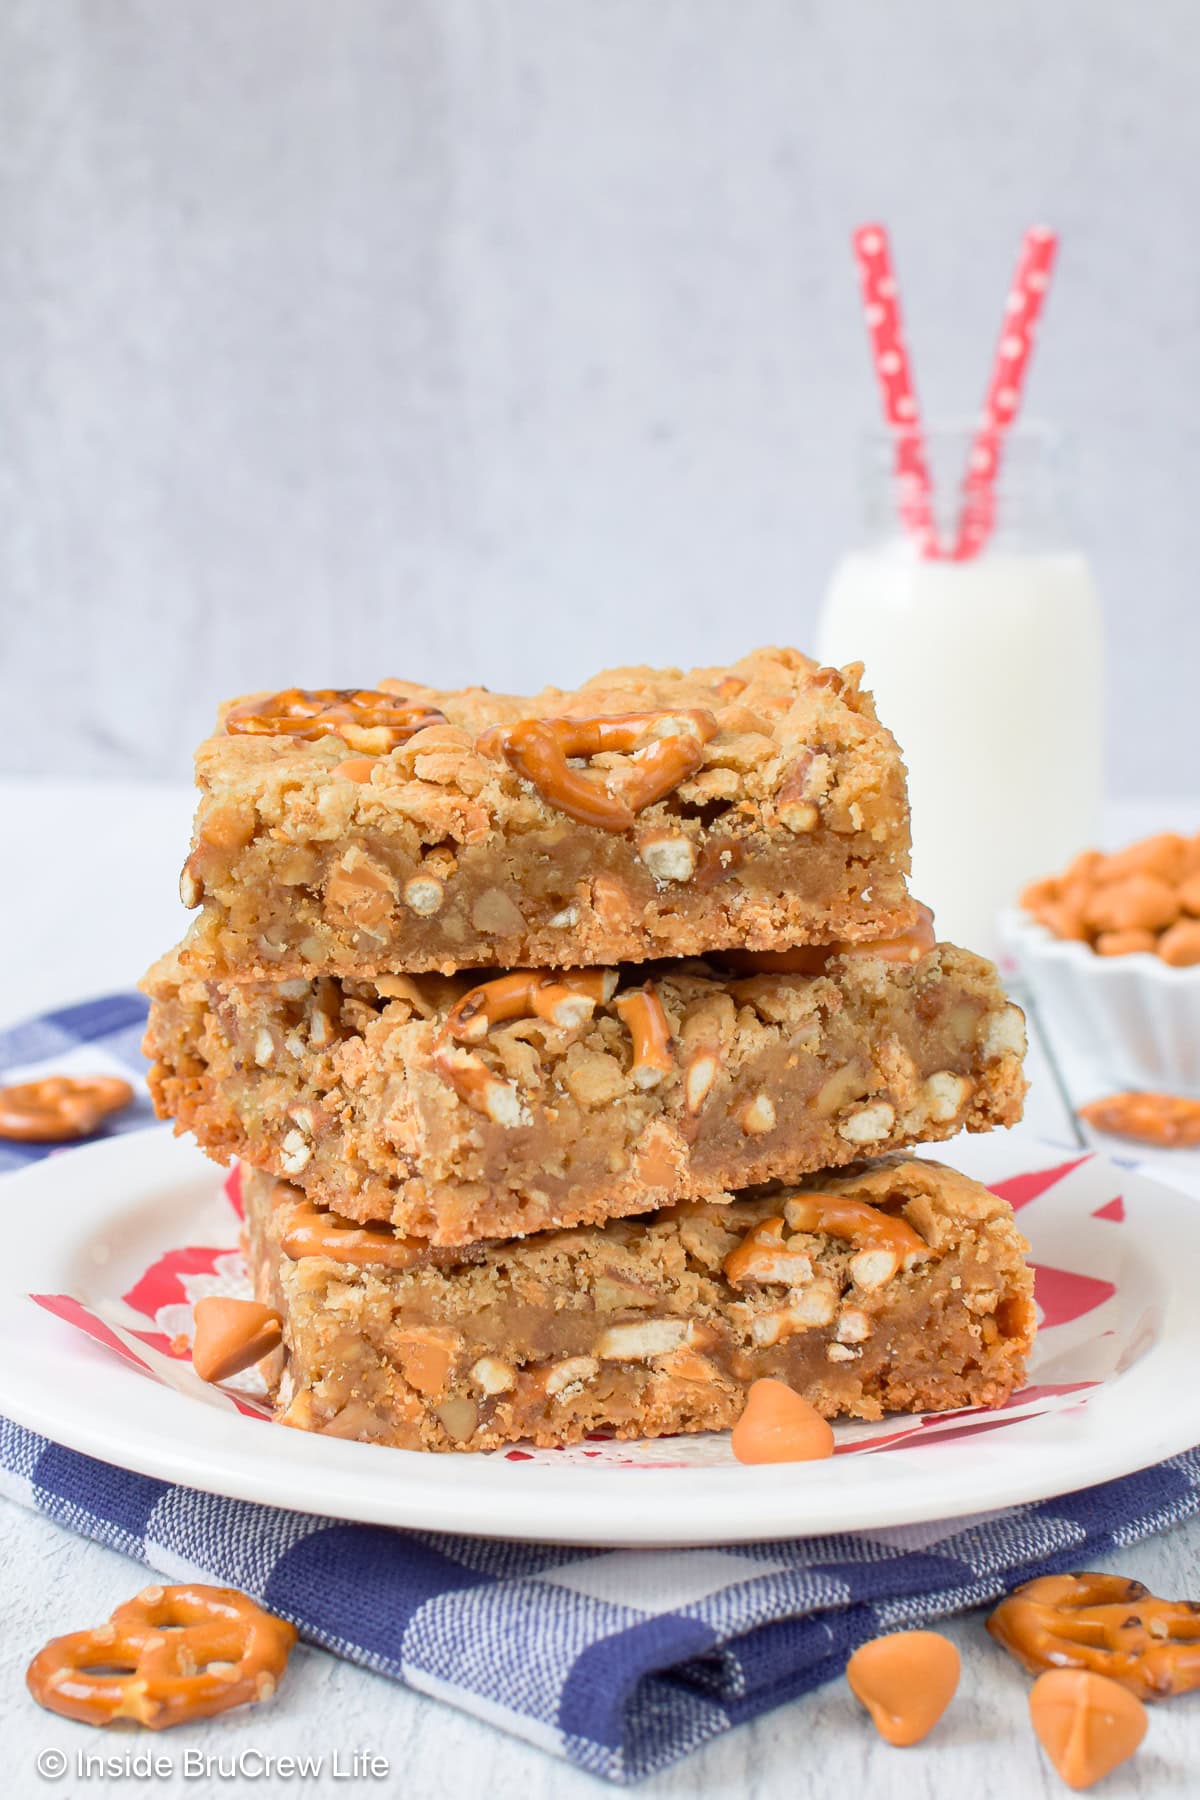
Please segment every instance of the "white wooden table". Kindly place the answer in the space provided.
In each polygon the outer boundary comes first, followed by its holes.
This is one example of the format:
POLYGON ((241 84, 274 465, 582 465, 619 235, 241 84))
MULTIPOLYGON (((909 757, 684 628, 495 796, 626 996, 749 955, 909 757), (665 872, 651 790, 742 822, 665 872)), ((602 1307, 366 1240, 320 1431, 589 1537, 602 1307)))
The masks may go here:
MULTIPOLYGON (((351 1796, 403 1792, 407 1799, 567 1800, 600 1792, 600 1783, 465 1715, 306 1647, 296 1653, 281 1693, 272 1705, 171 1733, 105 1736, 41 1712, 25 1695, 22 1672, 33 1651, 51 1634, 102 1619, 144 1581, 142 1568, 10 1503, 0 1502, 0 1718, 8 1792, 88 1796, 225 1794, 351 1796), (170 1760, 173 1773, 158 1777, 69 1773, 55 1783, 38 1777, 35 1760, 40 1750, 122 1756, 147 1749, 170 1760), (262 1775, 262 1759, 299 1753, 324 1759, 317 1780, 262 1775), (246 1758, 240 1772, 189 1777, 183 1761, 187 1754, 246 1758), (387 1760, 387 1776, 349 1775, 357 1750, 387 1760)), ((189 825, 191 795, 181 787, 0 783, 0 840, 8 848, 6 879, 0 886, 0 939, 5 949, 0 1025, 47 1007, 129 984, 179 934, 184 915, 173 896, 189 825)), ((883 1747, 840 1681, 725 1737, 638 1790, 649 1796, 787 1796, 787 1800, 936 1800, 969 1793, 976 1800, 1062 1796, 1066 1791, 1040 1755, 1026 1722, 1028 1680, 987 1641, 979 1614, 946 1626, 962 1650, 964 1673, 958 1701, 929 1743, 903 1752, 883 1747)), ((1095 1791, 1106 1800, 1181 1800, 1200 1791, 1200 1693, 1156 1710, 1147 1742, 1135 1761, 1095 1791)), ((1168 1595, 1200 1597, 1200 1521, 1129 1549, 1112 1565, 1168 1595)), ((1072 1127, 1044 1058, 1034 1049, 1027 1132, 1062 1139, 1072 1127)), ((1172 821, 1194 829, 1198 820, 1164 807, 1122 808, 1112 821, 1113 843, 1172 821)), ((1200 1193, 1200 1157, 1174 1154, 1172 1178, 1200 1193)), ((1085 1090, 1104 1077, 1075 1069, 1070 1083, 1085 1090)))

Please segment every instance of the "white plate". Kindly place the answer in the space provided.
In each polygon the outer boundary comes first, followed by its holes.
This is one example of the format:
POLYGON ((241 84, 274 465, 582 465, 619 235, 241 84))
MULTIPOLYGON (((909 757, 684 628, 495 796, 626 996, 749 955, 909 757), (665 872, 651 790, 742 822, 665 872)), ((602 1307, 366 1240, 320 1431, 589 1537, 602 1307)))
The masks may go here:
POLYGON ((965 1414, 886 1451, 870 1428, 838 1427, 839 1447, 859 1451, 816 1464, 741 1467, 731 1462, 725 1437, 678 1438, 645 1447, 603 1444, 530 1456, 424 1455, 287 1431, 239 1412, 225 1395, 201 1384, 186 1365, 146 1354, 170 1371, 167 1386, 35 1304, 29 1294, 74 1294, 95 1303, 121 1296, 164 1251, 184 1244, 232 1245, 237 1232, 212 1164, 163 1129, 63 1152, 4 1181, 7 1250, 0 1282, 0 1412, 75 1449, 135 1471, 230 1496, 356 1520, 477 1535, 603 1545, 720 1544, 942 1519, 1056 1495, 1138 1469, 1200 1441, 1200 1314, 1193 1289, 1200 1260, 1200 1204, 1096 1156, 1078 1163, 1067 1150, 1005 1135, 957 1141, 950 1155, 967 1172, 996 1183, 1053 1165, 1072 1165, 1019 1212, 1037 1264, 1068 1271, 1044 1293, 1067 1314, 1088 1297, 1090 1310, 1041 1334, 1032 1380, 1068 1390, 1000 1414, 965 1414), (1095 1384, 1075 1393, 1071 1385, 1090 1376, 1095 1384))

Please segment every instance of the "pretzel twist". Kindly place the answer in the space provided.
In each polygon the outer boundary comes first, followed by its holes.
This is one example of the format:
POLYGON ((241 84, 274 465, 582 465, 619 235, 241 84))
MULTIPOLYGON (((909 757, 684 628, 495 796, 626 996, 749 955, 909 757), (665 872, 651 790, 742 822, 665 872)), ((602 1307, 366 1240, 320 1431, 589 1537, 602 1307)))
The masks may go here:
POLYGON ((240 1704, 264 1700, 273 1695, 297 1636, 294 1626, 261 1609, 249 1597, 233 1589, 192 1584, 172 1587, 151 1587, 115 1610, 107 1625, 55 1638, 31 1662, 25 1679, 36 1702, 47 1709, 90 1725, 104 1726, 127 1718, 155 1730, 208 1717, 240 1704))
POLYGON ((32 1082, 0 1088, 0 1138, 33 1142, 54 1142, 82 1137, 94 1132, 104 1117, 133 1103, 134 1091, 129 1082, 110 1076, 77 1077, 50 1076, 32 1082))
POLYGON ((706 709, 687 709, 676 712, 633 713, 600 717, 531 719, 509 726, 492 726, 478 737, 475 748, 484 756, 502 757, 554 807, 579 822, 615 833, 631 829, 639 812, 672 791, 701 765, 704 745, 717 733, 717 720, 706 709), (631 762, 614 789, 569 766, 568 757, 589 758, 603 752, 625 753, 631 762))
POLYGON ((1082 1572, 1040 1577, 1019 1586, 1000 1603, 986 1622, 989 1632, 1021 1665, 1034 1674, 1053 1668, 1086 1669, 1116 1681, 1146 1701, 1167 1698, 1200 1687, 1200 1603, 1163 1600, 1151 1594, 1142 1583, 1106 1573, 1082 1572))
POLYGON ((295 688, 244 701, 227 712, 224 723, 227 734, 284 735, 309 740, 335 735, 362 752, 378 754, 395 747, 429 725, 445 723, 444 714, 422 702, 406 702, 376 690, 308 690, 295 688))

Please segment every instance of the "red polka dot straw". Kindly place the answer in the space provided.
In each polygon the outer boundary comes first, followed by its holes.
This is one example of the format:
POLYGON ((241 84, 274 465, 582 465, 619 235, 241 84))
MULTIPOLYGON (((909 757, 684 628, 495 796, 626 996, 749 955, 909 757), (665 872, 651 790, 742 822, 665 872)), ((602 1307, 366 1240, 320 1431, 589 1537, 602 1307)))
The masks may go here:
POLYGON ((979 425, 969 456, 957 536, 951 555, 958 561, 978 555, 993 531, 995 520, 995 486, 1001 459, 1003 440, 1019 409, 1032 350, 1034 330, 1047 295, 1058 242, 1056 234, 1044 227, 1031 228, 1025 235, 1007 301, 979 425))
POLYGON ((889 238, 882 224, 867 224, 853 232, 852 242, 860 273, 864 311, 885 420, 896 436, 896 469, 902 522, 927 557, 939 556, 932 507, 932 490, 913 376, 901 324, 897 285, 889 238))
POLYGON ((889 240, 883 225, 872 223, 857 228, 852 240, 861 279, 865 317, 886 422, 895 437, 900 519, 924 557, 966 560, 978 554, 991 536, 995 521, 995 486, 1005 435, 1019 410, 1031 352, 1034 328, 1045 301, 1058 242, 1056 234, 1042 226, 1026 232, 1010 291, 978 430, 972 444, 963 481, 963 504, 953 548, 946 550, 938 542, 932 504, 932 486, 913 375, 901 327, 897 285, 889 240))

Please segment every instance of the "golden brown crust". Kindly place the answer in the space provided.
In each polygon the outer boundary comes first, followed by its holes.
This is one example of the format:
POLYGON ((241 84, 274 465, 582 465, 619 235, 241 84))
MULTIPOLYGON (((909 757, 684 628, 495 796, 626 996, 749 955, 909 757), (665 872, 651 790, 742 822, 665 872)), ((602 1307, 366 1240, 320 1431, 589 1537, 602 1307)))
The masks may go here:
MULTIPOLYGON (((182 954, 193 973, 242 979, 319 972, 370 976, 382 971, 587 964, 902 934, 915 916, 905 888, 909 843, 905 776, 897 747, 858 684, 861 670, 825 671, 795 651, 765 649, 727 668, 691 671, 616 670, 569 692, 551 689, 529 698, 383 682, 409 709, 427 707, 445 716, 376 759, 347 757, 345 739, 220 732, 200 747, 196 761, 201 798, 182 889, 188 905, 203 905, 182 954), (494 747, 527 721, 626 716, 712 719, 712 735, 652 738, 640 750, 600 749, 572 782, 617 795, 634 780, 631 818, 620 831, 572 817, 494 747), (669 792, 658 794, 660 762, 676 744, 688 747, 669 792)), ((264 698, 251 696, 225 710, 247 718, 264 698)))
POLYGON ((534 1017, 528 980, 475 990, 472 977, 397 976, 370 983, 323 981, 226 987, 193 983, 167 958, 148 984, 155 998, 146 1042, 155 1105, 221 1161, 235 1155, 297 1183, 317 1201, 359 1220, 385 1220, 405 1234, 448 1246, 645 1211, 675 1200, 802 1174, 903 1145, 1016 1122, 1022 1103, 1023 1020, 1002 993, 992 964, 944 945, 911 966, 857 955, 834 959, 822 976, 775 974, 731 978, 702 963, 643 965, 618 989, 615 973, 586 993, 554 981, 540 992, 563 997, 534 1017), (649 986, 667 1035, 641 1017, 649 986), (449 1043, 448 1027, 470 1041, 449 1043), (447 1064, 451 1052, 471 1065, 447 1064))
POLYGON ((878 1210, 882 1237, 889 1219, 920 1239, 924 1251, 886 1273, 861 1267, 858 1243, 800 1227, 784 1242, 787 1264, 732 1283, 725 1271, 738 1246, 772 1217, 783 1217, 809 1190, 778 1189, 674 1207, 648 1217, 485 1246, 472 1263, 391 1271, 285 1254, 283 1240, 291 1207, 308 1204, 258 1172, 244 1171, 250 1255, 259 1298, 285 1316, 285 1353, 276 1372, 279 1417, 289 1425, 415 1449, 490 1449, 527 1437, 544 1444, 573 1442, 597 1429, 635 1437, 731 1426, 756 1378, 783 1379, 828 1417, 1002 1404, 1021 1382, 1034 1328, 1032 1280, 1009 1205, 970 1179, 931 1162, 893 1157, 850 1171, 813 1177, 822 1196, 878 1210))

